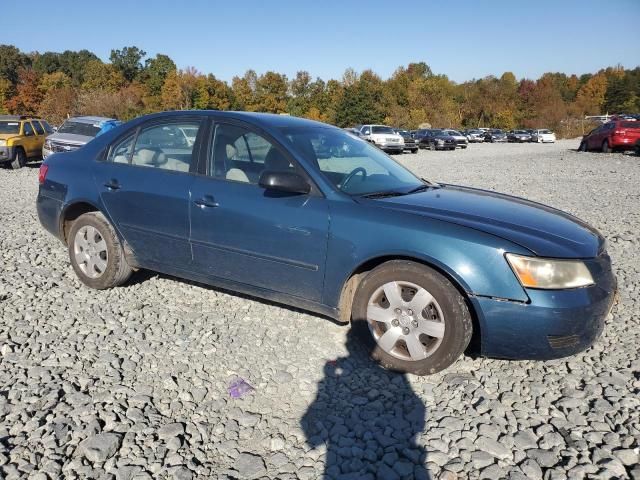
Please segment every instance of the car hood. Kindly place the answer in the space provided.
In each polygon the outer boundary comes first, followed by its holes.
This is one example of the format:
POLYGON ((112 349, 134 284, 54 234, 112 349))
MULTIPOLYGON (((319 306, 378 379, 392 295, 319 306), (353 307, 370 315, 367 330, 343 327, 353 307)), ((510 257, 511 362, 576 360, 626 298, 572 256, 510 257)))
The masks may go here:
POLYGON ((78 145, 83 145, 89 142, 94 139, 94 137, 82 135, 67 133, 55 133, 47 137, 48 140, 61 142, 78 145))
POLYGON ((3 140, 7 140, 14 137, 19 137, 19 135, 17 134, 7 133, 9 134, 0 134, 0 139, 3 140))
POLYGON ((604 244, 604 239, 596 230, 577 218, 559 210, 520 198, 494 192, 453 185, 442 185, 441 187, 410 195, 372 200, 366 202, 376 202, 387 208, 396 209, 465 226, 501 237, 528 249, 539 256, 561 258, 593 258, 599 254, 604 244))

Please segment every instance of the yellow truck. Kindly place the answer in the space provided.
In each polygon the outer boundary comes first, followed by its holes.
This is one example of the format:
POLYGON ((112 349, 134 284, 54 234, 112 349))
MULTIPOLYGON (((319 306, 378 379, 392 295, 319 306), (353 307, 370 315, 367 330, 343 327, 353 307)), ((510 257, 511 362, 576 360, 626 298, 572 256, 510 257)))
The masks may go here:
POLYGON ((0 115, 0 164, 10 164, 11 168, 16 169, 23 167, 29 159, 36 158, 41 158, 42 150, 46 136, 54 132, 51 126, 45 121, 36 117, 20 115, 0 115))

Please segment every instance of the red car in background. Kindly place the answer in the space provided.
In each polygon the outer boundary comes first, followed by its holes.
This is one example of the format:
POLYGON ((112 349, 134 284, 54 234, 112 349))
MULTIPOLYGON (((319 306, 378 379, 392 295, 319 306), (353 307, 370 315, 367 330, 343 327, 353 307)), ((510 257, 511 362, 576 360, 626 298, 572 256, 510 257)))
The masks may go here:
POLYGON ((594 150, 609 153, 615 150, 632 150, 639 139, 640 141, 640 121, 626 120, 616 120, 601 125, 593 130, 583 137, 579 147, 579 151, 589 151, 594 150))

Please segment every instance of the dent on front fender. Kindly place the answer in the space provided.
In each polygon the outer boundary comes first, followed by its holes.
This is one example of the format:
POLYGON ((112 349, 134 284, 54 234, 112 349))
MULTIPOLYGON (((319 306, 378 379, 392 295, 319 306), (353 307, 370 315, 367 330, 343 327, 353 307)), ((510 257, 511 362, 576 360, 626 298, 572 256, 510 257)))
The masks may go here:
POLYGON ((343 202, 331 206, 331 232, 329 240, 323 303, 337 307, 343 284, 359 267, 375 259, 387 257, 410 258, 431 265, 447 274, 469 295, 501 298, 525 303, 529 298, 505 260, 504 253, 511 252, 526 255, 532 253, 518 245, 498 237, 466 227, 413 215, 373 208, 343 202))

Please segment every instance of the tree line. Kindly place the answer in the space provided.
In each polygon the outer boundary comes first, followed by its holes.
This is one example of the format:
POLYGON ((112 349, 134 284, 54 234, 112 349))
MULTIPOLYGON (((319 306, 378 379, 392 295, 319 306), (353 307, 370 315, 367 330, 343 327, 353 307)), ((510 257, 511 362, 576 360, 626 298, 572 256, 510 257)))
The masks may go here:
POLYGON ((386 81, 370 69, 358 73, 349 67, 340 79, 313 79, 307 71, 298 71, 293 79, 272 70, 261 74, 250 70, 228 83, 194 68, 179 69, 169 56, 161 54, 151 57, 135 46, 111 50, 109 62, 104 62, 89 50, 26 53, 11 45, 0 45, 0 113, 40 115, 57 125, 70 115, 98 115, 127 120, 143 114, 163 110, 198 109, 240 110, 283 113, 324 121, 342 127, 365 123, 380 123, 413 129, 425 124, 440 127, 551 128, 561 136, 576 136, 585 116, 607 113, 631 113, 640 111, 640 66, 629 70, 618 66, 578 76, 561 73, 546 73, 537 79, 518 79, 510 72, 459 83, 453 82, 445 74, 435 74, 425 62, 419 62, 400 67, 386 81))

